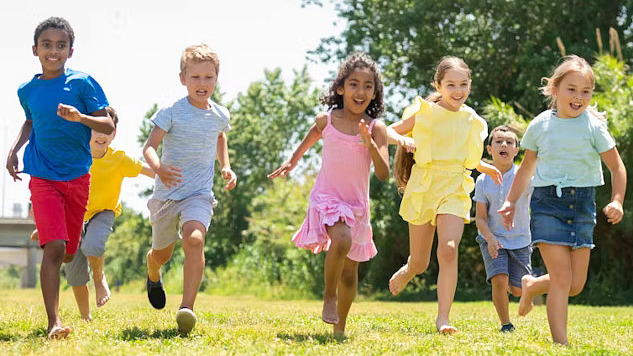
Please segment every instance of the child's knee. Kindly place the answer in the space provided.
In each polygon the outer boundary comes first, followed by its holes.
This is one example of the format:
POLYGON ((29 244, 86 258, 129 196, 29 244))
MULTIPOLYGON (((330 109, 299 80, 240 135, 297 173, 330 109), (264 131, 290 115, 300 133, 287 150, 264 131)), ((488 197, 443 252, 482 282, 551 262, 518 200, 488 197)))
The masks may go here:
POLYGON ((572 281, 570 289, 569 296, 575 296, 579 294, 584 288, 585 282, 584 278, 582 281, 572 281))
POLYGON ((515 297, 521 297, 522 293, 522 289, 520 287, 512 286, 510 288, 510 293, 515 297))
POLYGON ((184 236, 182 242, 185 248, 190 249, 203 249, 205 241, 204 236, 200 236, 199 234, 195 234, 188 236, 184 236))
POLYGON ((504 273, 500 273, 493 276, 490 280, 491 284, 494 289, 500 289, 507 290, 509 282, 508 276, 504 273))
POLYGON ((417 275, 423 273, 428 268, 429 262, 430 261, 419 258, 410 258, 408 262, 408 266, 410 271, 417 275))
POLYGON ((438 245, 437 252, 437 257, 439 262, 451 262, 455 261, 458 257, 458 244, 444 244, 438 245))

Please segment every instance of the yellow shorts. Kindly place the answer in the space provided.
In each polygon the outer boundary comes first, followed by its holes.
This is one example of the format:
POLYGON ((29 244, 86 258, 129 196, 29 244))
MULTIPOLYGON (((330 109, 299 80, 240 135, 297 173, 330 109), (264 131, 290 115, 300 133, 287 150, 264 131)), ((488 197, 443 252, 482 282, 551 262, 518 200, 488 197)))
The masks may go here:
POLYGON ((429 165, 422 167, 414 164, 408 183, 403 196, 399 212, 404 220, 414 225, 421 225, 431 222, 432 225, 436 226, 436 215, 441 214, 450 214, 463 218, 465 223, 470 223, 470 210, 472 205, 470 194, 474 188, 474 183, 469 170, 465 170, 463 166, 433 166, 429 165))

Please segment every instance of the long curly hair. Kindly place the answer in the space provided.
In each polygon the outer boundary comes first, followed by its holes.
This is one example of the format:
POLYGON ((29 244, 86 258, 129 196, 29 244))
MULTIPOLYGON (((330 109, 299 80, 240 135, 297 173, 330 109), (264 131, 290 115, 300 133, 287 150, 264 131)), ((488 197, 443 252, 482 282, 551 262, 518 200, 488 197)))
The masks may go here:
MULTIPOLYGON (((407 184, 411 174, 412 167, 415 162, 413 153, 408 152, 400 146, 397 147, 394 159, 394 177, 398 187, 398 191, 402 194, 407 184)), ((453 69, 460 69, 466 71, 470 80, 471 74, 469 66, 460 58, 452 56, 444 56, 437 65, 435 74, 433 79, 432 86, 437 88, 448 70, 453 69)), ((424 100, 436 103, 441 100, 441 95, 438 91, 434 91, 427 96, 424 100)))
POLYGON ((351 75, 357 69, 361 69, 368 68, 373 73, 375 93, 375 97, 370 103, 365 112, 368 116, 375 118, 380 117, 384 111, 383 96, 383 85, 379 71, 376 62, 369 57, 366 53, 360 52, 354 52, 340 65, 337 76, 333 81, 327 92, 320 98, 320 102, 328 107, 328 110, 344 108, 343 96, 337 93, 338 87, 343 87, 345 79, 351 75))

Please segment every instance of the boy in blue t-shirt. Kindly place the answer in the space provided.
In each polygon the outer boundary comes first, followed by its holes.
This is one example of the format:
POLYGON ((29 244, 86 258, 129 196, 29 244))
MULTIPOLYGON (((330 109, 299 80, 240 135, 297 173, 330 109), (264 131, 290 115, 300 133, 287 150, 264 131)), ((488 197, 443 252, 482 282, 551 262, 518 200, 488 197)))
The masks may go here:
POLYGON ((65 68, 65 63, 73 54, 74 31, 65 19, 52 17, 37 25, 34 36, 33 54, 38 57, 43 71, 19 87, 18 96, 25 113, 26 119, 8 155, 6 168, 14 180, 21 180, 18 174, 24 172, 31 176, 29 184, 34 218, 39 235, 39 243, 43 250, 40 274, 42 292, 48 319, 47 336, 52 339, 66 338, 71 329, 63 326, 58 313, 60 270, 61 264, 72 260, 80 241, 84 214, 86 210, 90 180, 89 169, 92 162, 89 143, 92 130, 109 134, 114 130, 114 123, 105 110, 108 102, 99 84, 87 74, 65 68), (17 153, 28 140, 23 159, 25 170, 19 171, 17 153))
POLYGON ((479 233, 477 238, 483 258, 488 282, 492 284, 492 299, 501 323, 501 332, 511 332, 515 329, 510 320, 508 308, 509 303, 507 291, 517 297, 521 296, 521 280, 524 275, 531 273, 531 240, 528 209, 531 190, 526 190, 517 202, 516 206, 515 227, 509 231, 504 228, 502 217, 496 212, 503 204, 512 184, 516 172, 518 168, 514 163, 514 159, 519 151, 517 135, 507 126, 503 125, 493 129, 488 139, 487 151, 492 157, 492 164, 502 172, 503 180, 501 185, 496 185, 489 176, 481 174, 476 181, 475 194, 473 199, 476 203, 476 222, 479 233))

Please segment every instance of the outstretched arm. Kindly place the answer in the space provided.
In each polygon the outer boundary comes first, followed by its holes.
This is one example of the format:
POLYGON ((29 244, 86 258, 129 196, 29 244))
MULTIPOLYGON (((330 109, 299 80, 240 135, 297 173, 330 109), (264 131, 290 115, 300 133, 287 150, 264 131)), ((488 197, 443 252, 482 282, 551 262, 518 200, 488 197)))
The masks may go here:
POLYGON ((217 142, 217 158, 221 166, 221 173, 223 178, 226 182, 224 189, 228 191, 234 189, 237 183, 237 178, 236 174, 232 171, 229 158, 228 151, 228 146, 226 134, 225 132, 220 132, 217 142))
POLYGON ((403 136, 412 131, 415 123, 415 116, 413 115, 409 117, 396 122, 387 127, 386 133, 387 139, 388 144, 393 144, 397 145, 402 146, 409 152, 415 152, 415 143, 412 137, 403 136))
POLYGON ((14 181, 23 180, 17 175, 22 172, 18 170, 19 166, 17 154, 22 147, 28 140, 30 136, 32 129, 32 120, 25 120, 15 141, 9 151, 6 164, 6 168, 9 174, 13 179, 14 181))
POLYGON ((515 206, 516 202, 530 183, 530 179, 534 174, 537 163, 537 151, 526 149, 523 161, 517 171, 509 192, 503 205, 497 212, 503 216, 505 229, 510 230, 513 226, 513 219, 515 211, 515 206))
POLYGON ((362 144, 368 148, 370 153, 371 158, 374 165, 375 173, 378 179, 385 181, 389 176, 389 170, 388 155, 386 135, 386 126, 382 121, 378 121, 374 126, 371 135, 369 132, 369 127, 362 119, 359 123, 359 130, 362 140, 362 144))
POLYGON ((83 114, 73 106, 59 103, 57 110, 57 115, 69 121, 81 123, 100 133, 109 134, 113 132, 115 128, 113 120, 107 113, 105 109, 102 109, 94 112, 89 115, 83 114))
POLYGON ((166 132, 157 126, 154 126, 143 148, 143 154, 146 161, 153 171, 158 175, 160 180, 168 188, 176 187, 182 180, 181 169, 177 167, 169 165, 163 165, 160 160, 156 151, 166 132))
POLYGON ((140 174, 142 174, 151 178, 155 178, 155 174, 151 167, 146 163, 142 163, 142 168, 140 174))
POLYGON ((325 127, 328 114, 321 114, 317 115, 316 121, 297 148, 295 150, 290 158, 286 161, 276 170, 268 175, 268 178, 272 179, 289 174, 296 166, 299 160, 309 148, 313 146, 322 136, 322 129, 325 127))
POLYGON ((603 208, 603 211, 607 217, 608 221, 613 224, 619 223, 623 217, 623 204, 625 195, 627 179, 625 167, 618 152, 616 147, 615 147, 601 154, 601 158, 607 166, 611 173, 612 193, 611 202, 603 208))
POLYGON ((496 185, 502 184, 502 180, 503 176, 499 170, 495 167, 492 165, 487 163, 482 160, 481 159, 479 165, 475 168, 481 173, 486 174, 492 178, 496 185))

